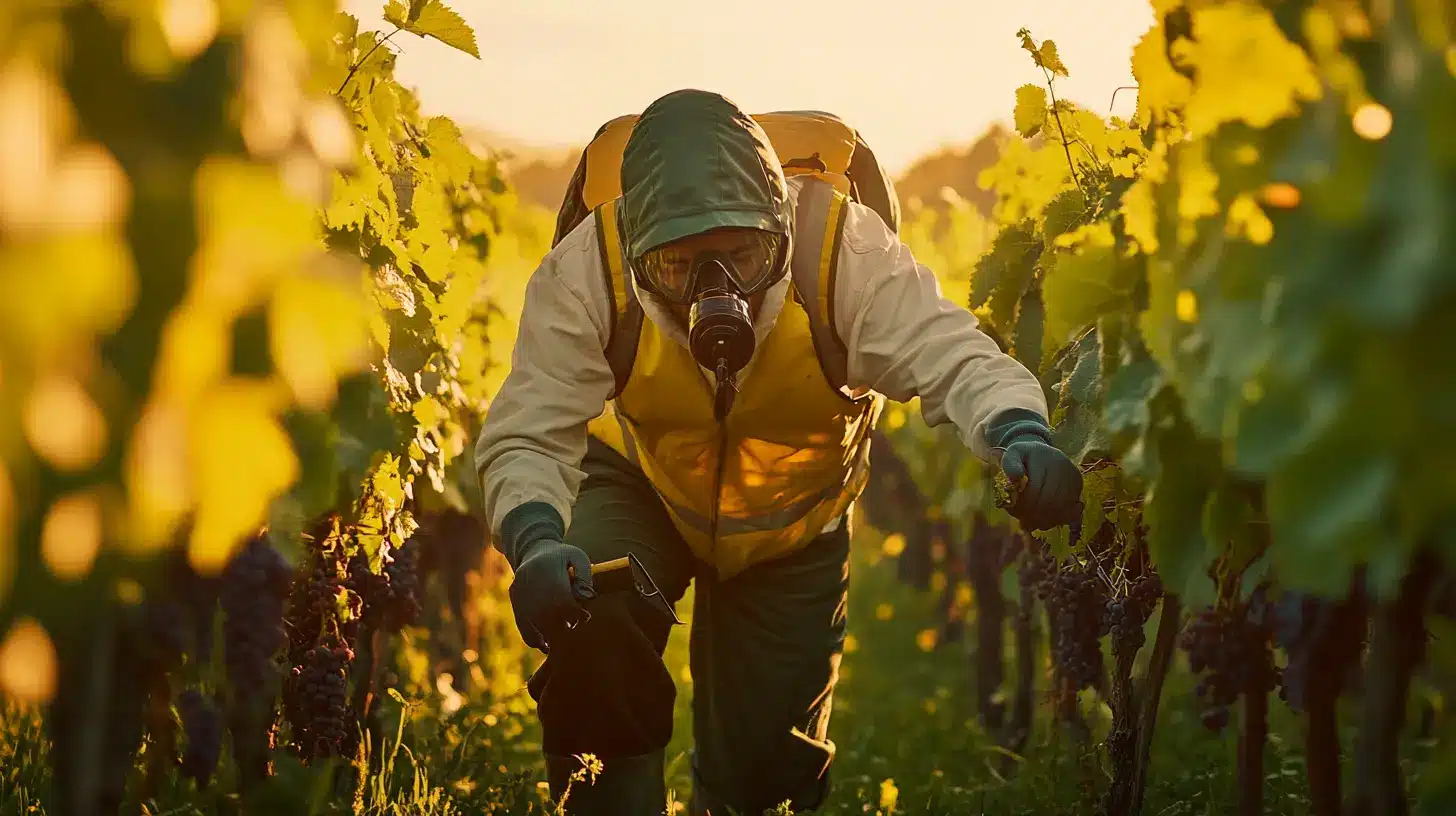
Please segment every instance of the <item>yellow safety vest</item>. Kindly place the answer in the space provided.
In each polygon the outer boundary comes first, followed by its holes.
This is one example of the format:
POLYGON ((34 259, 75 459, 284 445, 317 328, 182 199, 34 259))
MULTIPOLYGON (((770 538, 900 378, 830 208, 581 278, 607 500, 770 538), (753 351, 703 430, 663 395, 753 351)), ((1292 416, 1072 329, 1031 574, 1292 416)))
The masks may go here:
POLYGON ((846 352, 833 327, 830 305, 847 198, 825 182, 806 180, 797 207, 791 274, 792 292, 739 388, 732 410, 721 427, 713 416, 713 385, 689 352, 641 315, 622 254, 615 199, 595 209, 600 248, 614 301, 614 326, 607 354, 619 379, 605 412, 589 424, 589 431, 641 468, 662 499, 674 523, 694 553, 727 578, 757 563, 797 551, 846 511, 862 491, 867 475, 870 434, 884 405, 884 396, 866 391, 851 395, 843 386, 846 352))

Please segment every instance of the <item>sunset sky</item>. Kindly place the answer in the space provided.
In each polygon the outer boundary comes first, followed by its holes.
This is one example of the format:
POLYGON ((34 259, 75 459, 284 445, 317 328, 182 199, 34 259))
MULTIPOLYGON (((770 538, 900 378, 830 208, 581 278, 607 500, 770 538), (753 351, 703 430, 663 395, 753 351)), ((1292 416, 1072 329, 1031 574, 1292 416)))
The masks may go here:
MULTIPOLYGON (((1020 47, 1014 32, 1025 25, 1036 39, 1054 38, 1072 77, 1057 81, 1058 94, 1106 114, 1114 89, 1132 84, 1129 49, 1153 21, 1148 0, 748 0, 614 0, 447 0, 476 30, 482 57, 479 61, 436 42, 399 34, 399 79, 418 90, 427 114, 441 114, 543 147, 583 144, 607 118, 639 111, 658 96, 677 88, 696 87, 721 92, 751 112, 809 107, 837 113, 857 128, 892 173, 942 144, 969 142, 995 120, 1009 121, 1016 86, 1043 79, 1020 47)), ((383 0, 344 0, 345 9, 359 16, 363 26, 382 27, 383 0)), ((1132 90, 1118 93, 1113 113, 1128 114, 1135 100, 1132 90)))

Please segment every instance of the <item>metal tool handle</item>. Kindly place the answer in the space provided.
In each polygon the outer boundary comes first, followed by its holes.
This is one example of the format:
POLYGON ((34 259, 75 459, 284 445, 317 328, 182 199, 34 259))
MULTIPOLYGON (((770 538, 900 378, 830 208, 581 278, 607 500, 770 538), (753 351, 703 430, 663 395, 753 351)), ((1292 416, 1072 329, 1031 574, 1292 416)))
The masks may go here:
MULTIPOLYGON (((617 573, 625 573, 626 577, 624 589, 629 588, 639 596, 670 617, 675 625, 679 625, 683 622, 676 616, 673 606, 660 591, 655 582, 645 568, 632 553, 625 556, 591 565, 593 583, 597 585, 599 577, 608 576, 613 579, 610 583, 618 583, 617 573)), ((574 566, 568 565, 568 578, 574 581, 576 577, 574 566)), ((598 587, 597 597, 606 593, 602 587, 598 587)))

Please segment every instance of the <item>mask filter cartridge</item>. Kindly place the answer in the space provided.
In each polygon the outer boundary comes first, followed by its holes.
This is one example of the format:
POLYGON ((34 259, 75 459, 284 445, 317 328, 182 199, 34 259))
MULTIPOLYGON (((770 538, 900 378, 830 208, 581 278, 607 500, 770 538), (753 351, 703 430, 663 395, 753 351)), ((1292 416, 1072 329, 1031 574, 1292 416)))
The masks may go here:
POLYGON ((736 292, 720 262, 712 259, 700 272, 699 279, 706 284, 694 300, 689 315, 689 346, 694 359, 703 367, 715 372, 717 383, 715 414, 720 422, 728 414, 736 391, 736 376, 752 357, 756 343, 752 320, 746 300, 736 292))

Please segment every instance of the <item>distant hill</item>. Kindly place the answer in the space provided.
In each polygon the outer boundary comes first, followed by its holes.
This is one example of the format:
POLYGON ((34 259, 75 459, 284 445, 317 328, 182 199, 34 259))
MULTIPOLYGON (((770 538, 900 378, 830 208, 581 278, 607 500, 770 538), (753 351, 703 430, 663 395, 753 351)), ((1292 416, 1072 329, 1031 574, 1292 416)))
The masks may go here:
MULTIPOLYGON (((991 193, 980 189, 976 182, 980 172, 996 163, 1007 139, 1017 137, 1001 125, 993 125, 970 145, 943 148, 917 160, 893 182, 904 209, 917 200, 922 207, 939 210, 947 206, 940 191, 948 187, 988 217, 995 199, 991 193)), ((534 146, 508 136, 479 128, 466 129, 467 144, 481 153, 495 153, 501 159, 502 169, 522 200, 537 204, 555 213, 559 207, 580 155, 580 146, 534 146)))
POLYGON ((994 165, 1000 157, 1002 147, 1009 138, 1018 138, 1010 131, 998 124, 993 124, 975 141, 969 145, 942 148, 915 161, 894 181, 897 193, 903 207, 908 209, 914 201, 929 209, 941 210, 947 206, 941 192, 947 186, 972 205, 983 215, 989 217, 995 201, 994 194, 977 186, 977 179, 982 171, 994 165))
POLYGON ((581 146, 541 146, 528 144, 512 137, 475 127, 465 129, 466 143, 480 154, 494 154, 500 159, 503 172, 522 200, 544 207, 554 213, 559 207, 580 155, 581 146))

